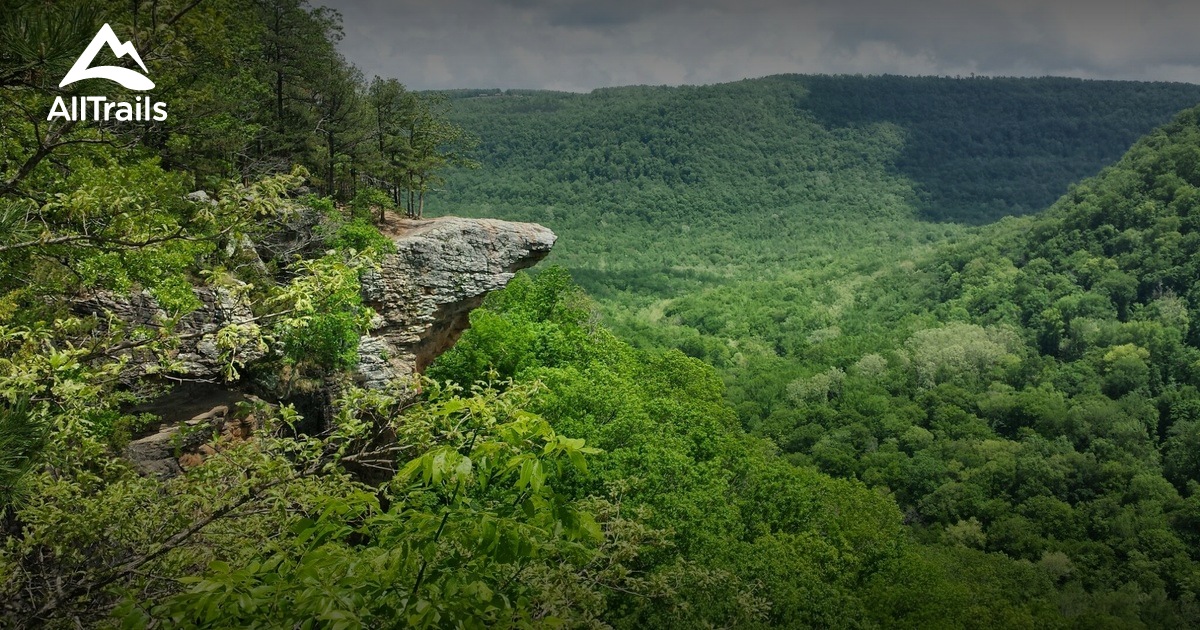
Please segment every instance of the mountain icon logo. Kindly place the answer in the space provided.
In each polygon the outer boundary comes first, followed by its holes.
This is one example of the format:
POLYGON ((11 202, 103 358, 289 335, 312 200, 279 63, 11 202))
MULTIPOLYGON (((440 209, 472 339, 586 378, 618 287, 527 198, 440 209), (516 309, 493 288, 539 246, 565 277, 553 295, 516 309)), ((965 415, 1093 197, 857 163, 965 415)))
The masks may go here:
POLYGON ((89 67, 105 43, 119 59, 129 54, 144 72, 148 72, 145 65, 131 42, 120 42, 110 25, 105 23, 61 82, 59 87, 64 87, 74 82, 86 79, 105 79, 116 82, 128 89, 139 91, 151 90, 155 87, 154 82, 142 74, 130 69, 114 66, 103 66, 89 67))

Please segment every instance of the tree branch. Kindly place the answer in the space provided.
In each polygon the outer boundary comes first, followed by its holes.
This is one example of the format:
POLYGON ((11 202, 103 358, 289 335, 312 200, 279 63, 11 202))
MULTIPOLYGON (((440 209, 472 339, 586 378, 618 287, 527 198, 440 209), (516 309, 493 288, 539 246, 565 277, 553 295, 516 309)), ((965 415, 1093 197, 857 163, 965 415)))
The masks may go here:
MULTIPOLYGON (((58 148, 72 144, 95 143, 107 143, 111 141, 100 139, 78 139, 59 141, 62 137, 68 133, 77 125, 77 121, 72 120, 64 123, 43 140, 39 141, 37 150, 25 161, 14 175, 2 184, 0 184, 0 194, 7 194, 16 189, 17 185, 33 171, 41 162, 58 148)), ((38 126, 35 121, 35 132, 38 126)))
POLYGON ((152 551, 135 556, 106 574, 89 581, 82 581, 67 589, 60 591, 37 611, 34 618, 41 618, 55 610, 64 603, 72 598, 95 589, 109 585, 138 570, 148 563, 183 545, 211 523, 228 515, 243 506, 262 497, 264 493, 275 487, 314 475, 321 470, 322 459, 293 476, 266 483, 252 489, 244 496, 232 503, 216 510, 184 529, 174 534, 152 551))
POLYGON ((175 15, 165 22, 165 26, 171 27, 188 13, 199 5, 199 4, 205 0, 194 0, 178 12, 175 15))

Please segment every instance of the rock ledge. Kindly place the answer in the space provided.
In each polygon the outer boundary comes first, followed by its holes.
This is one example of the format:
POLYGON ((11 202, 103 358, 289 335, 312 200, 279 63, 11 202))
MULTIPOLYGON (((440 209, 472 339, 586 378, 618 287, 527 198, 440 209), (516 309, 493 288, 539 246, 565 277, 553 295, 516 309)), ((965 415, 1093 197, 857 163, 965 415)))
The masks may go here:
POLYGON ((376 312, 370 332, 361 339, 359 351, 359 374, 366 387, 381 387, 396 378, 404 378, 423 371, 433 359, 451 347, 469 324, 468 313, 481 304, 487 293, 503 288, 518 270, 530 267, 548 255, 557 238, 552 231, 538 224, 452 217, 408 221, 390 216, 382 231, 393 239, 397 252, 382 259, 379 270, 366 273, 363 282, 363 298, 376 312))

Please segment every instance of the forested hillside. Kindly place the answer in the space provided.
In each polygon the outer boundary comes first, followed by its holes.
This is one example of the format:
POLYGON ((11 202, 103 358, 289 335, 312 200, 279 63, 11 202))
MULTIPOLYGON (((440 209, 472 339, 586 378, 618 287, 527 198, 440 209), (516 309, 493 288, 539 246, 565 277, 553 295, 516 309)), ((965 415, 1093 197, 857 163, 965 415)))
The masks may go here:
MULTIPOLYGON (((814 122, 835 135, 865 163, 906 179, 917 193, 914 206, 920 218, 976 224, 1043 210, 1065 192, 1067 186, 1117 159, 1140 136, 1200 99, 1200 88, 1192 84, 1095 81, 1061 78, 941 78, 937 77, 790 75, 709 86, 673 88, 635 87, 601 89, 587 95, 513 90, 454 91, 456 118, 484 139, 479 157, 492 168, 477 174, 473 188, 453 191, 452 198, 470 203, 504 204, 520 200, 548 205, 567 202, 567 191, 554 184, 579 181, 608 186, 632 185, 624 197, 605 203, 599 194, 587 207, 605 213, 619 208, 637 217, 662 200, 639 194, 650 183, 661 183, 676 192, 699 187, 723 201, 721 186, 750 194, 741 205, 753 204, 759 184, 784 189, 776 200, 812 206, 823 197, 798 194, 844 172, 827 137, 815 132, 814 122), (881 126, 899 134, 892 154, 879 150, 890 138, 872 140, 862 133, 881 126), (523 176, 520 183, 498 179, 500 173, 523 176)), ((697 207, 693 218, 714 212, 743 212, 719 203, 697 207)), ((687 210, 671 219, 689 219, 687 210)))
POLYGON ((519 282, 503 304, 551 333, 526 360, 563 360, 541 383, 477 360, 433 372, 453 382, 399 381, 368 391, 353 380, 359 345, 373 314, 363 301, 361 281, 395 245, 371 224, 386 210, 416 214, 445 164, 467 164, 468 137, 444 119, 444 101, 407 92, 394 80, 365 81, 337 52, 338 15, 297 0, 105 3, 7 2, 0 16, 0 506, 0 627, 561 627, 810 624, 849 623, 883 615, 860 588, 904 556, 897 506, 861 484, 786 464, 770 445, 743 432, 712 369, 679 353, 640 353, 594 325, 588 303, 557 274, 519 282), (54 98, 101 92, 114 100, 135 98, 110 84, 59 87, 62 76, 104 23, 139 49, 170 116, 138 125, 46 118, 54 98), (155 410, 189 405, 187 384, 199 381, 228 393, 255 391, 219 414, 251 429, 231 432, 187 423, 163 445, 180 469, 160 476, 135 467, 127 447, 167 422, 155 410), (181 346, 206 344, 212 373, 197 374, 181 346), (756 576, 784 547, 792 550, 768 589, 756 576), (215 310, 230 316, 211 331, 187 329, 187 323, 215 310), (184 467, 182 450, 198 436, 205 453, 184 467), (568 401, 575 396, 595 397, 586 414, 568 401), (600 443, 629 464, 598 459, 600 443))
MULTIPOLYGON (((1047 212, 1032 218, 1009 219, 847 286, 812 276, 804 287, 783 281, 765 281, 690 295, 670 303, 664 315, 672 325, 697 331, 726 367, 727 393, 750 432, 770 439, 796 466, 862 482, 898 503, 908 535, 864 602, 868 617, 888 625, 948 622, 952 625, 1191 626, 1200 621, 1196 590, 1200 580, 1200 459, 1200 339, 1191 318, 1200 306, 1200 109, 1192 109, 1136 144, 1120 162, 1076 186, 1047 212), (758 342, 757 355, 741 350, 758 342)), ((434 374, 463 377, 490 367, 509 375, 564 384, 583 378, 578 395, 549 405, 548 418, 564 408, 583 412, 604 427, 606 413, 594 396, 631 397, 609 380, 593 381, 602 371, 572 367, 588 354, 559 350, 565 330, 534 325, 545 318, 498 299, 473 318, 475 326, 456 349, 436 364, 434 374)), ((621 456, 630 445, 584 425, 581 435, 597 436, 619 468, 646 466, 621 456)), ((793 573, 780 555, 763 583, 771 593, 777 572, 793 573)), ((632 492, 629 501, 656 503, 632 492)), ((715 518, 721 508, 701 511, 715 518)), ((778 624, 796 617, 771 617, 778 624)))
POLYGON ((830 245, 848 248, 908 246, 955 231, 954 226, 913 226, 916 186, 890 168, 905 144, 904 131, 895 124, 871 123, 853 127, 826 128, 797 106, 807 93, 799 82, 773 79, 699 88, 619 88, 599 90, 589 95, 523 93, 454 99, 454 119, 481 138, 477 156, 484 168, 467 172, 453 172, 431 210, 538 221, 559 232, 564 244, 556 256, 591 293, 602 297, 619 290, 655 297, 723 278, 790 271, 808 259, 830 260, 830 245))
POLYGON ((476 156, 486 168, 455 173, 436 203, 438 213, 482 215, 541 221, 561 234, 566 244, 557 256, 594 295, 625 288, 661 296, 694 282, 751 270, 750 276, 832 262, 828 252, 910 246, 955 230, 952 226, 926 225, 926 219, 979 223, 1045 209, 1073 183, 1119 158, 1138 137, 1200 100, 1200 87, 1187 84, 1082 81, 1067 79, 964 79, 885 77, 778 76, 720 85, 676 88, 640 87, 601 89, 588 94, 467 91, 454 93, 454 119, 482 139, 476 156))
MULTIPOLYGON (((800 464, 813 464, 834 475, 859 479, 893 493, 918 539, 1000 552, 1053 568, 1063 591, 1103 593, 1101 607, 1110 611, 1141 601, 1143 622, 1162 623, 1146 606, 1152 601, 1177 601, 1184 617, 1196 622, 1195 590, 1200 570, 1196 533, 1200 493, 1196 433, 1200 394, 1200 341, 1191 317, 1200 306, 1200 225, 1197 221, 1200 143, 1199 111, 1193 108, 1137 144, 1119 163, 1075 187, 1047 213, 1030 219, 1006 220, 962 242, 864 285, 846 309, 826 317, 792 355, 804 371, 770 391, 768 374, 736 394, 755 432, 770 436, 800 464)), ((680 306, 684 320, 700 314, 680 306)))
MULTIPOLYGON (((1200 135, 1194 109, 1140 141, 1114 166, 1082 184, 1069 181, 1120 154, 1137 128, 1126 93, 1139 99, 1172 94, 1157 115, 1195 103, 1194 87, 1068 81, 821 78, 778 78, 699 88, 630 88, 575 95, 535 93, 460 94, 458 120, 481 132, 485 169, 449 178, 464 185, 440 197, 443 209, 535 218, 560 230, 567 247, 557 258, 593 294, 620 335, 645 348, 676 348, 718 367, 743 427, 774 442, 797 465, 860 481, 896 500, 910 535, 928 554, 984 552, 956 565, 965 586, 984 565, 1030 568, 1026 605, 1068 624, 1195 625, 1200 561, 1195 425, 1200 396, 1200 339, 1191 320, 1200 304, 1195 202, 1200 135), (1000 213, 1029 211, 1060 192, 1067 194, 1045 213, 970 230, 922 217, 995 219, 1000 213)), ((495 334, 485 325, 445 360, 473 350, 476 336, 495 334)), ((939 602, 940 589, 918 581, 921 596, 939 602)), ((524 366, 475 358, 479 365, 524 366)))
POLYGON ((1063 78, 961 78, 812 76, 799 79, 809 93, 801 106, 827 127, 841 127, 883 122, 896 124, 905 131, 907 141, 896 161, 894 169, 917 184, 919 190, 918 211, 922 218, 976 224, 1043 210, 1063 194, 1069 184, 1092 175, 1119 158, 1132 143, 1179 111, 1200 101, 1195 85, 1082 80, 1063 78))

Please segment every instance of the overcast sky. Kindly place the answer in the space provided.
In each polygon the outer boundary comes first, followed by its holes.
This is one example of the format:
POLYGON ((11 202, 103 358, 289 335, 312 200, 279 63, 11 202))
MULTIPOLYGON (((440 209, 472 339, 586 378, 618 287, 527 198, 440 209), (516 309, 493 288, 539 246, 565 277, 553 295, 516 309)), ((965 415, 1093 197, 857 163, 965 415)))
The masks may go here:
POLYGON ((706 84, 781 73, 800 73, 1054 75, 1099 78, 1190 81, 1200 83, 1200 0, 839 0, 835 1, 725 0, 313 0, 342 11, 345 23, 344 53, 368 75, 395 77, 414 89, 477 87, 532 88, 584 91, 598 87, 635 84, 706 84))

